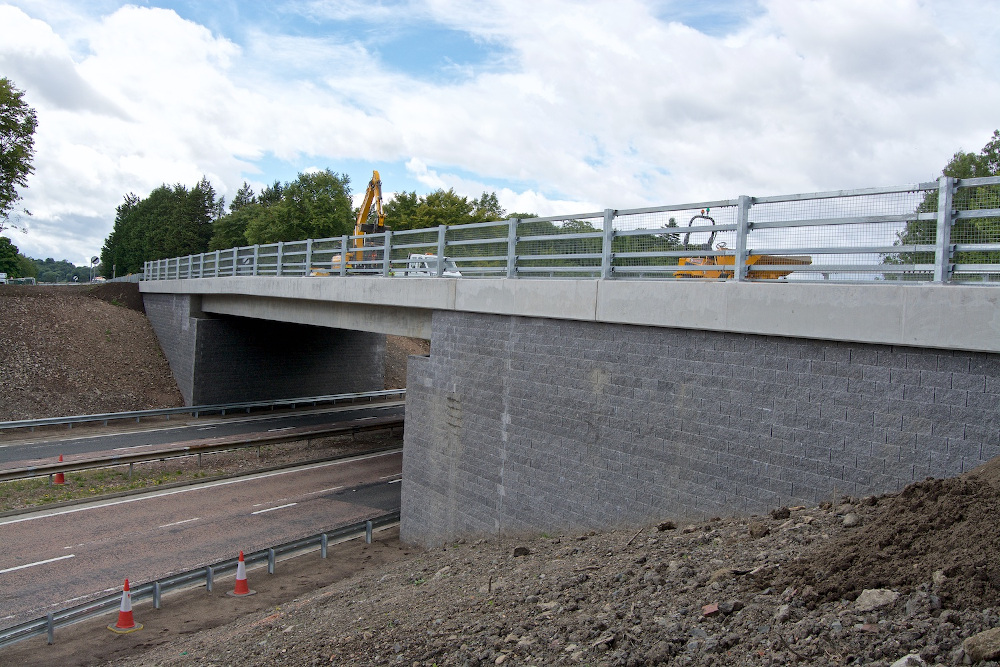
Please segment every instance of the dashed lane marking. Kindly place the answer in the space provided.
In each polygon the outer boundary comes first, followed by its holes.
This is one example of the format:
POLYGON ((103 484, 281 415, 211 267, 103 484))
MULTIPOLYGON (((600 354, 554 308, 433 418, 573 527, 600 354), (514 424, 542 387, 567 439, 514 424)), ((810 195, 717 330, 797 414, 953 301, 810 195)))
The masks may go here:
POLYGON ((3 574, 40 565, 50 563, 75 557, 75 553, 58 557, 44 560, 3 569, 0 569, 0 574, 3 574))
POLYGON ((285 508, 297 505, 298 504, 294 502, 283 505, 266 509, 254 511, 250 514, 255 515, 270 512, 276 510, 285 508))
POLYGON ((175 526, 195 521, 200 520, 200 518, 198 517, 188 519, 179 521, 158 526, 159 528, 163 528, 175 526))

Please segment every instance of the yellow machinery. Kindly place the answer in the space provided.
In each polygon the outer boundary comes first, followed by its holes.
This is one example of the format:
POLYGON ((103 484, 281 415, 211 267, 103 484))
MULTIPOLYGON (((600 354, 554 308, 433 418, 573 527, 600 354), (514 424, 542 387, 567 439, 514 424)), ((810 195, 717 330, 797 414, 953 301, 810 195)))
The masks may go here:
MULTIPOLYGON (((354 265, 365 266, 365 262, 373 262, 378 259, 374 251, 365 252, 366 242, 365 235, 372 234, 379 234, 385 231, 385 215, 382 204, 382 195, 380 175, 377 170, 373 170, 373 175, 367 187, 363 202, 358 212, 353 235, 353 249, 347 252, 347 267, 354 265), (374 209, 375 222, 367 222, 374 209)), ((339 253, 331 258, 331 268, 335 273, 342 268, 343 258, 339 253)), ((331 274, 325 269, 311 268, 310 276, 325 276, 331 274)))
MULTIPOLYGON (((700 267, 692 270, 677 270, 673 275, 677 277, 719 279, 734 278, 735 256, 731 254, 701 257, 681 257, 678 262, 679 266, 700 267)), ((746 259, 746 266, 789 265, 811 265, 811 256, 788 256, 749 254, 746 259)), ((752 277, 762 279, 775 279, 787 277, 794 269, 783 268, 771 271, 753 271, 752 277)), ((707 243, 693 247, 705 251, 712 251, 716 232, 712 229, 707 243)), ((715 225, 714 219, 709 216, 707 209, 691 218, 689 226, 697 219, 707 220, 711 225, 715 225)), ((684 237, 683 248, 689 250, 690 230, 684 237)), ((714 250, 726 250, 726 244, 720 243, 714 250)))

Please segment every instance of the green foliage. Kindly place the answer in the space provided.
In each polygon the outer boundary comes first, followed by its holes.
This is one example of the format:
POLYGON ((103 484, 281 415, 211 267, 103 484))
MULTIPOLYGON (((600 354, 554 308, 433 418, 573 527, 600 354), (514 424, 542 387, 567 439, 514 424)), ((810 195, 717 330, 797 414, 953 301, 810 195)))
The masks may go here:
POLYGON ((55 261, 52 257, 44 260, 26 258, 28 262, 33 264, 34 276, 39 283, 73 282, 75 276, 78 282, 87 282, 90 277, 90 268, 86 266, 76 266, 66 260, 55 261))
MULTIPOLYGON (((991 139, 978 154, 958 151, 944 168, 943 175, 960 179, 976 178, 1000 175, 1000 130, 995 130, 991 139)), ((1000 218, 971 218, 956 220, 951 231, 951 243, 1000 243, 1000 218)), ((953 200, 953 209, 960 211, 1000 208, 1000 185, 958 188, 953 200)), ((911 220, 898 235, 895 246, 922 245, 934 245, 937 237, 937 220, 911 220)), ((884 264, 932 264, 935 260, 934 251, 912 251, 892 254, 885 257, 884 264)), ((953 262, 963 264, 1000 264, 1000 251, 963 251, 955 253, 953 262)), ((917 209, 917 213, 936 213, 938 209, 938 193, 934 192, 926 195, 917 209)))
POLYGON ((141 271, 144 261, 204 252, 208 247, 213 229, 213 223, 222 213, 224 202, 217 198, 214 189, 206 178, 190 189, 180 184, 172 186, 162 185, 143 200, 132 193, 127 194, 123 203, 117 207, 114 226, 102 249, 101 262, 104 268, 119 275, 141 271))
POLYGON ((230 214, 216 219, 208 249, 224 249, 251 244, 301 240, 307 238, 327 238, 353 233, 354 220, 348 176, 335 173, 328 170, 299 175, 295 181, 284 184, 276 182, 256 196, 246 182, 239 191, 230 207, 230 214))
MULTIPOLYGON (((27 186, 27 178, 33 171, 32 161, 34 156, 34 133, 37 127, 36 112, 23 101, 23 92, 14 87, 8 78, 0 78, 0 231, 10 224, 10 215, 22 197, 16 188, 27 186)), ((26 210, 22 210, 27 215, 31 214, 26 210)))
MULTIPOLYGON (((395 194, 385 207, 387 225, 394 230, 424 229, 444 225, 450 226, 505 219, 505 211, 500 205, 495 193, 484 193, 477 199, 470 200, 455 193, 453 189, 446 191, 440 189, 425 195, 418 196, 415 192, 403 192, 395 194)), ((534 217, 529 214, 522 217, 534 217)))
POLYGON ((15 278, 22 277, 19 271, 20 266, 18 258, 19 256, 18 248, 7 237, 0 237, 0 273, 6 273, 9 278, 15 278))

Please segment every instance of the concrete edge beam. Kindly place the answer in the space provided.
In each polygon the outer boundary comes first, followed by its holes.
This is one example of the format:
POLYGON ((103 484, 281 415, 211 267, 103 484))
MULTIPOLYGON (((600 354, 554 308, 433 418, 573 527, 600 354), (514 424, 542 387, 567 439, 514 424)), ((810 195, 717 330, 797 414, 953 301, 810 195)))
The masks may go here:
POLYGON ((1000 287, 915 284, 738 283, 695 280, 659 281, 526 279, 456 279, 356 277, 241 277, 142 282, 139 287, 144 293, 202 294, 211 305, 205 311, 284 320, 278 301, 290 300, 295 322, 396 334, 417 327, 422 333, 417 337, 429 337, 429 315, 434 310, 471 312, 766 335, 1000 353, 1000 287), (232 298, 239 296, 254 297, 238 307, 232 298), (207 295, 227 296, 215 301, 207 295))

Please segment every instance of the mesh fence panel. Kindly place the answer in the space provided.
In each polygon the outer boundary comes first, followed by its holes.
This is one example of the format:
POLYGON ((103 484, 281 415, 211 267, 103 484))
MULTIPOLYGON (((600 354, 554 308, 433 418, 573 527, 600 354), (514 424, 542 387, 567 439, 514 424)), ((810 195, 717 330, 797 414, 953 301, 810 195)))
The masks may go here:
POLYGON ((517 271, 532 277, 593 277, 600 274, 602 261, 603 217, 592 216, 557 220, 523 220, 517 226, 517 271))

